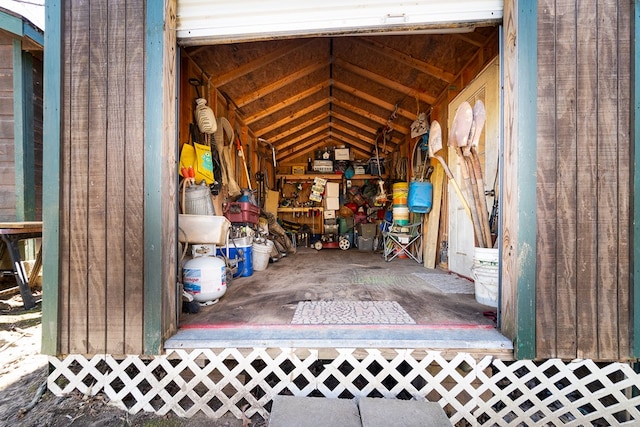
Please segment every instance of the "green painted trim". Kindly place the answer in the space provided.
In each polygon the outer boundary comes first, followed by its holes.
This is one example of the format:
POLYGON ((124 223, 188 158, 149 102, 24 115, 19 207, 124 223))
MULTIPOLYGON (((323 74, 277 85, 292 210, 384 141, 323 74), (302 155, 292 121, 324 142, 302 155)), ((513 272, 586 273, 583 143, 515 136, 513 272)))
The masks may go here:
POLYGON ((536 141, 537 107, 537 1, 517 0, 518 15, 516 32, 517 48, 517 94, 518 110, 516 121, 518 140, 518 181, 517 203, 518 207, 517 242, 518 275, 517 290, 517 336, 515 350, 517 359, 534 359, 536 350, 535 344, 536 330, 535 326, 536 270, 536 174, 537 145, 536 141))
POLYGON ((28 166, 25 161, 26 149, 24 129, 25 120, 28 119, 24 115, 25 93, 24 76, 22 60, 22 55, 21 40, 17 39, 13 39, 13 49, 12 53, 13 65, 13 115, 14 123, 14 164, 15 196, 16 200, 15 217, 16 221, 25 221, 25 189, 24 172, 28 166))
POLYGON ((640 131, 640 77, 637 73, 640 69, 640 0, 635 0, 633 4, 633 24, 632 50, 634 54, 632 64, 632 88, 631 94, 632 100, 632 127, 631 131, 632 145, 634 151, 633 190, 633 234, 632 238, 633 258, 632 296, 633 294, 632 319, 633 324, 632 349, 633 357, 640 358, 640 131))
POLYGON ((61 100, 62 78, 62 7, 61 0, 46 0, 46 24, 44 66, 44 112, 43 147, 44 151, 43 174, 43 277, 42 324, 42 344, 41 353, 49 355, 57 355, 59 347, 58 337, 59 283, 59 247, 60 167, 61 139, 61 100))
POLYGON ((22 19, 4 12, 0 11, 0 28, 11 33, 19 36, 23 36, 23 23, 22 19))
POLYGON ((162 207, 162 141, 164 93, 163 86, 164 22, 164 1, 147 1, 146 8, 145 73, 144 162, 144 309, 144 354, 160 354, 162 346, 162 296, 163 246, 161 217, 162 207))
POLYGON ((33 67, 33 56, 28 52, 22 52, 23 90, 23 162, 23 168, 21 172, 23 179, 23 210, 22 214, 25 221, 31 221, 36 219, 36 193, 35 170, 35 155, 34 102, 33 67))

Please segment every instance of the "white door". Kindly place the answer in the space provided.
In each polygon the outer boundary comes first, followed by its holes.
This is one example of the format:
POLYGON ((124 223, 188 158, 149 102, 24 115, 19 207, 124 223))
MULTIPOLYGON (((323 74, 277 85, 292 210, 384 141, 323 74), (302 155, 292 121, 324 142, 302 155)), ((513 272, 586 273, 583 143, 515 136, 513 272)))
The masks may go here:
MULTIPOLYGON (((468 100, 472 107, 477 99, 482 100, 485 105, 487 117, 485 127, 480 139, 478 148, 483 174, 485 191, 493 190, 498 166, 500 104, 499 99, 499 63, 497 58, 489 65, 448 105, 448 129, 450 128, 456 110, 461 103, 468 100)), ((473 264, 474 248, 473 226, 456 193, 451 183, 449 183, 448 195, 449 205, 448 213, 449 217, 448 267, 451 271, 467 277, 471 277, 471 268, 473 264)), ((460 160, 453 148, 448 148, 448 164, 456 181, 461 188, 469 204, 474 203, 467 191, 468 184, 462 176, 460 160)), ((486 200, 489 211, 494 199, 488 196, 486 200)))

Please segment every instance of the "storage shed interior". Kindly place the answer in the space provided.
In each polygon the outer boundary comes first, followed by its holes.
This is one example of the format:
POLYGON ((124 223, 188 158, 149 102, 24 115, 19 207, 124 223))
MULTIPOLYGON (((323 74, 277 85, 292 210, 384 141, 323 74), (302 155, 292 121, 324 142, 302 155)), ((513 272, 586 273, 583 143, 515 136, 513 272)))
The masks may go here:
MULTIPOLYGON (((389 247, 382 232, 398 225, 393 217, 394 184, 428 176, 439 163, 427 155, 427 128, 435 120, 442 125, 443 150, 439 153, 447 162, 448 105, 499 53, 499 26, 478 26, 473 31, 450 28, 435 34, 405 32, 399 35, 354 35, 278 39, 214 45, 191 45, 183 41, 180 51, 179 147, 194 141, 211 146, 215 168, 217 156, 229 172, 220 186, 211 186, 214 214, 224 213, 231 221, 231 238, 259 237, 260 223, 284 232, 270 256, 270 274, 227 260, 229 290, 217 305, 200 307, 198 314, 182 313, 181 325, 188 329, 209 328, 209 337, 214 325, 247 325, 287 323, 296 303, 309 300, 359 300, 363 291, 368 295, 364 300, 400 300, 413 317, 439 319, 434 323, 483 328, 494 324, 491 313, 497 309, 475 302, 472 295, 440 295, 433 287, 410 284, 372 294, 365 282, 381 284, 392 275, 433 273, 444 281, 472 281, 448 273, 446 245, 449 235, 447 216, 448 185, 443 173, 433 187, 434 205, 427 214, 412 212, 400 226, 420 225, 408 234, 422 236, 405 252, 389 247), (217 136, 200 133, 194 123, 195 98, 205 97, 217 118, 218 134, 224 117, 234 132, 234 141, 225 141, 223 150, 217 136), (319 177, 326 189, 335 182, 337 206, 328 206, 327 193, 322 201, 313 202, 313 191, 319 177), (274 214, 268 221, 246 211, 245 203, 259 205, 262 211, 274 214), (241 217, 229 215, 229 206, 238 202, 242 209, 241 217), (229 179, 251 192, 234 193, 229 187, 229 179), (237 314, 249 305, 255 309, 249 319, 237 314), (425 129, 415 132, 419 117, 424 118, 425 129), (428 216, 438 216, 435 226, 428 223, 428 216), (346 238, 348 249, 337 249, 346 238), (294 280, 304 270, 305 280, 294 280), (348 278, 341 286, 338 275, 348 278), (309 290, 295 284, 309 283, 309 290), (282 285, 292 288, 288 296, 282 285), (273 315, 255 315, 259 310, 273 315)), ((260 255, 241 239, 240 256, 252 251, 253 263, 260 255)), ((185 343, 178 337, 167 344, 179 347, 185 343)), ((485 180, 485 190, 491 190, 493 175, 485 180)))

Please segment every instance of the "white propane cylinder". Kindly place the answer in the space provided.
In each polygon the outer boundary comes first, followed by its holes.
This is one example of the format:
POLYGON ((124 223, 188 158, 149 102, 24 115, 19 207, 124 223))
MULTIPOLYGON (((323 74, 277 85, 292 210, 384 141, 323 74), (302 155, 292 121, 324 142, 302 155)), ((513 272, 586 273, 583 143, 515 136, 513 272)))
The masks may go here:
POLYGON ((195 301, 204 302, 215 300, 223 296, 226 291, 226 267, 224 262, 216 257, 205 256, 193 258, 189 260, 184 264, 183 271, 183 282, 184 290, 188 292, 194 296, 195 301))

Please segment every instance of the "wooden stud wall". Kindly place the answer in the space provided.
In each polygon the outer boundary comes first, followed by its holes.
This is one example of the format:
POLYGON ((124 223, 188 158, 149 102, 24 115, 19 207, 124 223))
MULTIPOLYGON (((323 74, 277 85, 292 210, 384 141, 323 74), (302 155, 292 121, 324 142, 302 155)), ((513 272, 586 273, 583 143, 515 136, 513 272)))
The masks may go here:
POLYGON ((536 357, 569 359, 624 360, 630 356, 630 209, 631 181, 630 115, 631 2, 591 0, 578 2, 565 0, 540 0, 538 6, 538 55, 537 200, 536 357))

